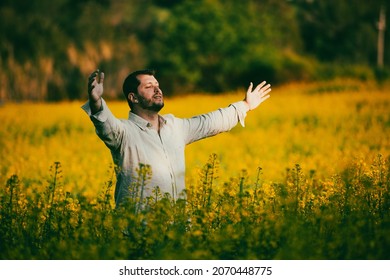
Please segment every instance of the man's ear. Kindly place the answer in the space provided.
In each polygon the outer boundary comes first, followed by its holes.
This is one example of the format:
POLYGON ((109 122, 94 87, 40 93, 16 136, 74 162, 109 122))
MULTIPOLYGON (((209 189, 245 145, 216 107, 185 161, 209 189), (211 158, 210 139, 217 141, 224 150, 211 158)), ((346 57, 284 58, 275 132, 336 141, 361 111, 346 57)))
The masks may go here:
POLYGON ((138 99, 137 98, 133 92, 130 92, 128 95, 128 100, 132 101, 130 102, 133 103, 138 103, 138 99))

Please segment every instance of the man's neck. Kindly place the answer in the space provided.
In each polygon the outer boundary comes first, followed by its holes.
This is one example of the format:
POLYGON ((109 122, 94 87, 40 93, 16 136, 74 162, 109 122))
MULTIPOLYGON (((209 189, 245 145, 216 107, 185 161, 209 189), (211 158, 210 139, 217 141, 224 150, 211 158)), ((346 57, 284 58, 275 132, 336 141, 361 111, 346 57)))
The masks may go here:
POLYGON ((152 127, 158 131, 159 131, 160 127, 159 122, 159 117, 158 112, 147 110, 136 110, 132 112, 150 123, 151 125, 152 123, 152 127))

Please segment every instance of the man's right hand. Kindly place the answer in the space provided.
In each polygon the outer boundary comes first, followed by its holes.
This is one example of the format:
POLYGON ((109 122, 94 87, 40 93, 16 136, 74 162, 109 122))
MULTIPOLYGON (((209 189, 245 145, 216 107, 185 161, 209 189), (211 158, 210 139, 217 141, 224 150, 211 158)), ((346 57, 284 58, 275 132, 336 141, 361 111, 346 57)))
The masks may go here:
POLYGON ((103 94, 104 73, 98 69, 92 73, 89 77, 88 84, 88 92, 91 109, 93 114, 101 110, 102 103, 101 98, 103 94))

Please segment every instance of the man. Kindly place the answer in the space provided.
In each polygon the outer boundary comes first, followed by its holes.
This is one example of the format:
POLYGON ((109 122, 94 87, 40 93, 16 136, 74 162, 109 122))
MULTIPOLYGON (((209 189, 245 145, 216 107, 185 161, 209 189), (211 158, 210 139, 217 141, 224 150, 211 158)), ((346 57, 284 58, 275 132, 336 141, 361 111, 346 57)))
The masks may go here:
POLYGON ((178 118, 170 114, 162 116, 158 114, 164 105, 164 98, 158 82, 152 70, 142 70, 131 73, 125 80, 123 84, 123 92, 131 110, 130 109, 128 120, 115 118, 102 98, 103 92, 104 73, 97 70, 89 76, 88 89, 89 101, 81 107, 86 111, 95 126, 97 134, 110 150, 116 169, 117 180, 115 192, 115 201, 117 206, 129 199, 141 201, 152 194, 153 189, 158 187, 162 193, 169 193, 173 199, 177 199, 182 193, 185 188, 185 161, 184 150, 186 145, 196 141, 232 129, 239 121, 243 127, 247 112, 256 108, 269 97, 271 86, 264 81, 253 90, 253 83, 250 84, 243 101, 236 102, 227 107, 205 114, 189 118, 178 118), (151 168, 150 178, 144 182, 139 178, 141 166, 151 168))

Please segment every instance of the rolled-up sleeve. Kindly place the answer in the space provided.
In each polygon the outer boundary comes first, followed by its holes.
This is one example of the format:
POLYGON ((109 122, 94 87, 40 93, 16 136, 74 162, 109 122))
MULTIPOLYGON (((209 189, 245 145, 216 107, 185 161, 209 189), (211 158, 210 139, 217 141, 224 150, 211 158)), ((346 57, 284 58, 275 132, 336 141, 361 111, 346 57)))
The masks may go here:
POLYGON ((106 121, 108 117, 111 113, 104 99, 101 99, 102 103, 102 108, 97 113, 93 114, 90 106, 90 102, 88 101, 81 107, 87 114, 91 119, 93 121, 95 120, 102 123, 106 121))
POLYGON ((186 144, 189 144, 198 140, 231 130, 232 128, 236 126, 239 121, 244 128, 245 124, 245 118, 248 110, 247 107, 243 101, 241 101, 232 104, 226 108, 222 108, 212 112, 205 114, 200 115, 187 119, 183 119, 183 124, 186 144))
POLYGON ((102 106, 101 110, 94 114, 92 113, 89 101, 86 102, 81 108, 87 113, 94 125, 96 130, 96 134, 98 135, 101 140, 103 140, 107 147, 111 149, 116 149, 121 143, 124 131, 123 125, 121 121, 115 117, 109 109, 103 98, 102 101, 102 106))
POLYGON ((245 119, 248 111, 248 107, 245 103, 244 101, 241 101, 231 104, 231 106, 235 107, 237 112, 238 119, 243 128, 244 126, 245 128, 245 119))

